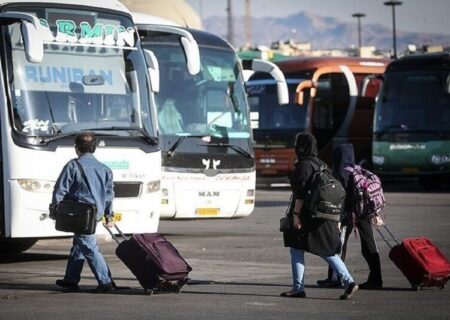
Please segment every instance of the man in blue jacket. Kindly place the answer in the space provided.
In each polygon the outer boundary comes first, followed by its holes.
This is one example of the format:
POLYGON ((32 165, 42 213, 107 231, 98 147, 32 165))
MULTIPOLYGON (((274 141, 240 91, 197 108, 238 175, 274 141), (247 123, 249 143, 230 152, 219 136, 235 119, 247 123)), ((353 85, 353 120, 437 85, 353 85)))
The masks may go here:
MULTIPOLYGON (((111 169, 97 160, 93 154, 95 152, 97 143, 95 134, 86 132, 76 136, 75 143, 75 149, 78 156, 78 161, 84 170, 87 181, 84 182, 82 174, 74 159, 69 161, 64 167, 57 180, 54 188, 51 206, 53 209, 62 199, 68 199, 92 203, 96 205, 97 209, 97 221, 100 221, 104 215, 107 227, 113 227, 112 219, 113 215, 112 206, 112 202, 114 197, 113 184, 113 177, 111 169)), ((73 239, 73 243, 66 269, 64 279, 57 280, 56 284, 61 287, 71 291, 75 291, 79 289, 79 283, 84 262, 86 260, 98 283, 98 287, 92 290, 93 293, 110 293, 114 291, 115 285, 111 277, 109 268, 103 256, 99 250, 95 234, 88 235, 80 234, 74 234, 73 239)))

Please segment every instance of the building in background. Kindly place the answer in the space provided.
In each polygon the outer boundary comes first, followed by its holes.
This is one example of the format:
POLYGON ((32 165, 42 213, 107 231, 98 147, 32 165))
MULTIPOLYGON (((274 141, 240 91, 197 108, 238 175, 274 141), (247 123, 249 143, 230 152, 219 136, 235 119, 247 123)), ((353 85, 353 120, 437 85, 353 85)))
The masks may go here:
POLYGON ((163 1, 159 0, 121 0, 122 3, 130 9, 130 11, 144 13, 164 18, 182 26, 186 26, 190 28, 199 29, 203 29, 202 22, 200 16, 196 13, 192 7, 183 0, 167 0, 163 1))

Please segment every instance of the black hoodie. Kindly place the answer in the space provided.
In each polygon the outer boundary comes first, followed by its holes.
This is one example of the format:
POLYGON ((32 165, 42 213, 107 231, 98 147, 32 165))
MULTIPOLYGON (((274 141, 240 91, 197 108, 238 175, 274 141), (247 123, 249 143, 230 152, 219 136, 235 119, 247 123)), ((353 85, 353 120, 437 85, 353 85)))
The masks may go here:
POLYGON ((349 171, 345 170, 346 167, 351 167, 355 165, 355 161, 353 145, 349 143, 345 143, 338 146, 334 149, 333 154, 333 174, 336 178, 340 180, 346 191, 346 195, 345 206, 342 220, 346 222, 351 217, 352 199, 352 185, 349 183, 351 174, 349 171))

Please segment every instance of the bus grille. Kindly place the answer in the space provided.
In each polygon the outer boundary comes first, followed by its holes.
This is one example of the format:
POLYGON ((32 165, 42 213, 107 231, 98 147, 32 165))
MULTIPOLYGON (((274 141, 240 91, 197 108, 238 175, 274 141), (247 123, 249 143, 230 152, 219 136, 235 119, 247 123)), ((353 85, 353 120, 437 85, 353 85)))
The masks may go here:
POLYGON ((141 183, 135 182, 116 182, 115 184, 114 182, 114 187, 115 197, 118 198, 122 198, 139 197, 141 188, 141 183))

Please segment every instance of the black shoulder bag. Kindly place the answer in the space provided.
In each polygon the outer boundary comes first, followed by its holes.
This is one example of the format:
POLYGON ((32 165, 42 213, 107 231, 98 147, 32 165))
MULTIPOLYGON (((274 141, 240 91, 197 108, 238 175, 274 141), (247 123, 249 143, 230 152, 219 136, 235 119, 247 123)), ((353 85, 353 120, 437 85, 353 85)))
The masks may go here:
MULTIPOLYGON (((97 209, 96 205, 88 202, 68 200, 62 200, 56 205, 55 224, 56 230, 67 232, 71 232, 79 234, 83 234, 87 235, 94 234, 96 230, 97 220, 96 218, 97 214, 97 209)), ((92 192, 83 168, 76 158, 75 161, 79 169, 82 176, 82 179, 91 194, 92 192)))

